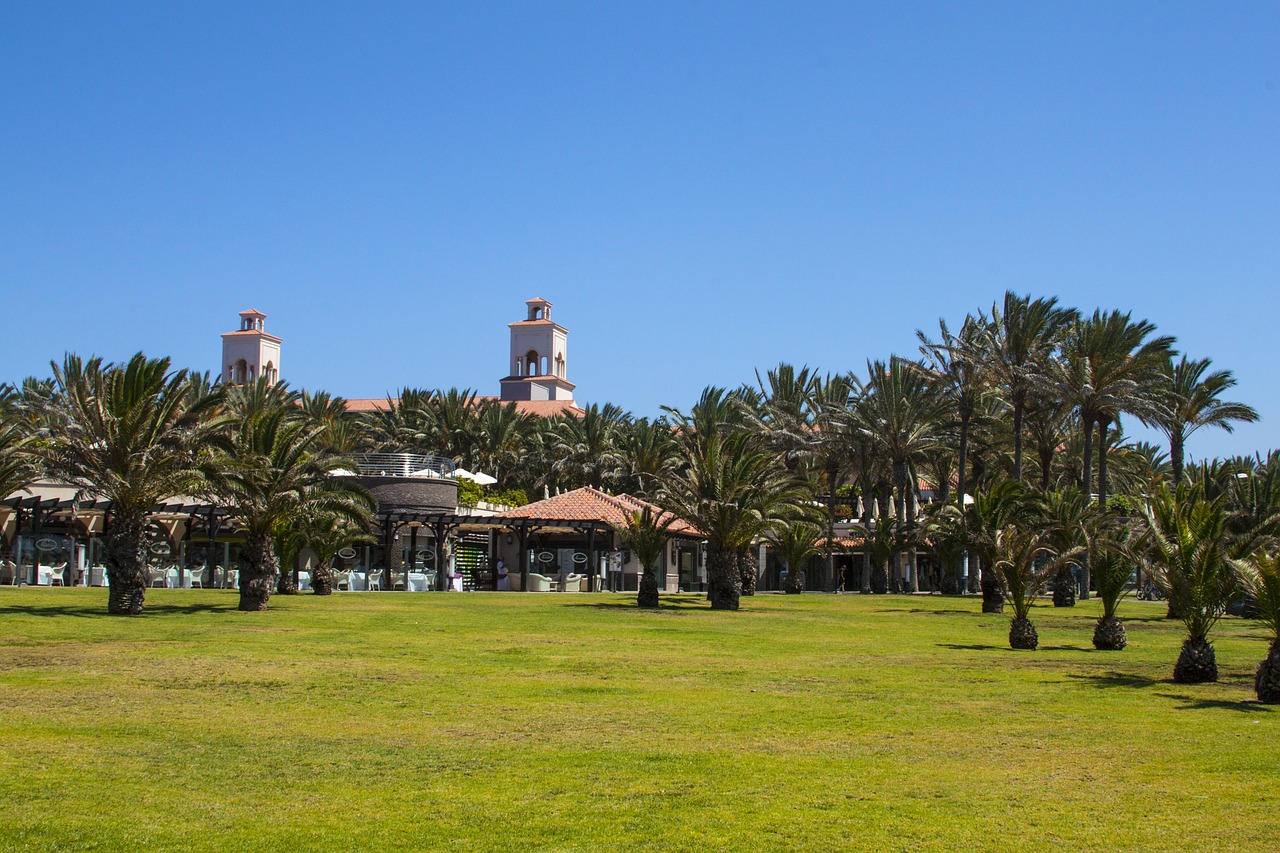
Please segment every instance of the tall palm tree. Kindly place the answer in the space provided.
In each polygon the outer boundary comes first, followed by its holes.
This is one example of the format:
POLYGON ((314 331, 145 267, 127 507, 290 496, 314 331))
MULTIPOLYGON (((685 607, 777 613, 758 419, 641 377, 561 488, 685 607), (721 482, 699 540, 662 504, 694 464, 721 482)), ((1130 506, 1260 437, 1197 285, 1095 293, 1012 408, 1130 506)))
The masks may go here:
MULTIPOLYGON (((1134 322, 1128 313, 1096 310, 1090 318, 1077 318, 1071 325, 1061 346, 1061 357, 1051 362, 1040 387, 1069 403, 1077 412, 1083 435, 1082 491, 1087 495, 1093 494, 1093 425, 1097 425, 1099 432, 1098 478, 1097 490, 1099 506, 1105 507, 1107 494, 1107 456, 1108 430, 1123 411, 1143 415, 1149 411, 1151 398, 1147 391, 1153 383, 1160 364, 1168 355, 1174 339, 1167 336, 1151 337, 1156 327, 1145 320, 1134 322)), ((1087 599, 1091 583, 1088 558, 1081 562, 1084 574, 1082 596, 1087 599)))
POLYGON ((626 492, 646 498, 655 494, 662 481, 677 464, 677 449, 670 424, 663 418, 652 420, 648 418, 639 418, 625 425, 621 431, 616 446, 621 457, 626 492))
MULTIPOLYGON (((922 331, 917 330, 921 353, 928 359, 928 367, 934 373, 938 387, 943 390, 954 411, 958 434, 957 458, 957 506, 963 511, 965 497, 971 484, 967 481, 970 432, 979 401, 989 386, 990 374, 985 365, 986 345, 990 332, 983 320, 969 315, 956 335, 952 333, 944 320, 939 320, 940 333, 938 341, 931 341, 922 331)), ((960 578, 961 570, 958 564, 953 568, 955 577, 960 578)), ((944 488, 950 484, 938 482, 940 487, 944 488)))
POLYGON ((1028 396, 1035 385, 1036 372, 1056 346, 1064 330, 1077 316, 1076 310, 1057 307, 1057 298, 1032 298, 1007 291, 1001 304, 993 305, 991 316, 984 324, 988 358, 987 365, 993 380, 1007 394, 1013 417, 1013 480, 1022 479, 1023 419, 1028 396))
MULTIPOLYGON (((917 487, 912 474, 912 465, 941 442, 949 413, 948 401, 919 363, 893 357, 888 364, 878 361, 868 363, 868 377, 859 397, 855 415, 861 427, 889 460, 892 467, 893 482, 898 491, 897 522, 901 532, 915 524, 917 487)), ((907 557, 912 591, 918 591, 918 579, 914 563, 914 553, 908 549, 907 557)))
POLYGON ((420 453, 435 451, 436 420, 431 405, 432 392, 422 389, 404 388, 395 396, 388 396, 386 408, 363 414, 364 429, 369 437, 371 450, 393 453, 420 453))
POLYGON ((531 416, 519 412, 514 403, 490 399, 485 399, 476 406, 475 429, 467 462, 475 470, 490 474, 498 481, 494 486, 498 489, 507 489, 512 474, 518 467, 525 451, 530 430, 531 416))
POLYGON ((352 466, 344 457, 331 453, 325 443, 325 427, 304 421, 292 407, 275 407, 241 416, 230 434, 230 454, 208 470, 213 488, 245 528, 246 540, 241 553, 245 565, 241 572, 239 610, 264 611, 278 579, 279 563, 272 534, 284 525, 300 525, 306 517, 319 513, 367 525, 375 505, 371 495, 348 481, 328 476, 329 469, 352 466))
POLYGON ((619 476, 624 461, 618 447, 618 440, 625 425, 630 419, 630 414, 615 404, 592 404, 586 407, 581 417, 563 416, 555 422, 551 436, 557 458, 552 466, 557 477, 575 485, 587 485, 600 489, 619 476))
POLYGON ((1211 426, 1233 432, 1233 422, 1251 423, 1258 420, 1258 412, 1246 404, 1222 400, 1221 395, 1236 385, 1236 381, 1230 371, 1209 371, 1211 359, 1189 360, 1183 354, 1176 363, 1170 355, 1161 361, 1159 394, 1153 395, 1151 409, 1142 420, 1162 431, 1169 441, 1173 485, 1182 483, 1186 440, 1201 427, 1211 426))
POLYGON ((165 499, 196 492, 201 482, 199 469, 226 423, 215 414, 219 395, 207 392, 202 383, 192 381, 186 370, 171 371, 168 358, 149 359, 139 352, 124 365, 106 364, 97 356, 86 361, 69 353, 61 365, 53 364, 54 395, 50 398, 38 451, 50 474, 75 486, 80 495, 110 501, 109 521, 104 532, 104 560, 109 581, 108 613, 134 616, 142 612, 147 584, 147 513, 165 499))

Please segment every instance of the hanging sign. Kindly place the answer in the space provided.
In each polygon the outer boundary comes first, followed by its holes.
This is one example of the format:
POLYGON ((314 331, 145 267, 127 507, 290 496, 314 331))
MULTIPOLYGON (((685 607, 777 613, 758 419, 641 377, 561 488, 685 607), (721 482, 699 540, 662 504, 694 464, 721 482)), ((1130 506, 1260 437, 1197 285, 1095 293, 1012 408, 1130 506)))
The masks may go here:
POLYGON ((552 563, 555 559, 555 554, 551 551, 542 551, 537 556, 537 561, 544 563, 552 563))
POLYGON ((341 549, 337 552, 337 556, 345 560, 349 560, 355 558, 356 554, 356 550, 352 546, 348 546, 341 549))
POLYGON ((572 560, 574 564, 582 565, 588 562, 588 555, 583 552, 576 552, 573 556, 572 560))
POLYGON ((56 550, 59 548, 59 544, 57 540, 47 537, 43 537, 36 540, 34 544, 37 549, 44 552, 48 552, 56 550))

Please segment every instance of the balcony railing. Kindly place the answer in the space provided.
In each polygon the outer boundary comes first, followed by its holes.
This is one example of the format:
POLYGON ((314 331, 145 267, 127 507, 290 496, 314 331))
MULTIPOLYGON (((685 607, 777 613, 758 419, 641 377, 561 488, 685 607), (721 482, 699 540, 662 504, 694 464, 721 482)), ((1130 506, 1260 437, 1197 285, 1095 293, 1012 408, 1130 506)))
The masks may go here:
POLYGON ((452 476, 457 466, 454 460, 446 457, 415 454, 393 453, 359 453, 351 456, 357 467, 357 473, 362 476, 408 477, 442 478, 452 476))

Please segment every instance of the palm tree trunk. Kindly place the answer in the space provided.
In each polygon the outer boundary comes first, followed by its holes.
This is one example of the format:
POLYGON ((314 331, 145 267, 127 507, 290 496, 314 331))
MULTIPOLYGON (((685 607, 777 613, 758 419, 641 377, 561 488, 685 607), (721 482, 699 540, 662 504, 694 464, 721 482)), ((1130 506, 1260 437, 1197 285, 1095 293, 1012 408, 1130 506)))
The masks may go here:
POLYGON ((1050 484, 1052 460, 1054 452, 1053 448, 1047 446, 1038 450, 1041 470, 1041 479, 1040 486, 1042 492, 1048 492, 1050 484))
POLYGON ((1173 483, 1175 487, 1182 482, 1184 467, 1184 449, 1185 437, 1180 430, 1170 436, 1170 460, 1173 483))
POLYGON ((751 548, 749 547, 736 553, 737 568, 740 579, 741 595, 754 596, 757 587, 758 575, 757 562, 751 548))
POLYGON ((149 579, 147 571, 146 518, 144 513, 113 514, 104 536, 105 560, 109 585, 108 602, 108 613, 115 615, 138 615, 142 614, 145 595, 149 579))
POLYGON ((1021 483, 1022 477, 1023 433, 1023 426, 1025 402, 1025 392, 1016 391, 1012 394, 1013 410, 1014 452, 1014 480, 1021 483))
MULTIPOLYGON (((1093 417, 1082 416, 1082 427, 1084 431, 1084 459, 1082 471, 1082 489, 1086 505, 1092 501, 1093 435, 1093 417)), ((1090 559, 1087 552, 1081 556, 1079 563, 1082 571, 1083 587, 1080 592, 1079 600, 1087 600, 1089 596, 1089 590, 1091 575, 1090 559)))
POLYGON ((313 595, 330 595, 333 591, 333 575, 327 561, 322 561, 313 569, 311 582, 313 595))
POLYGON ((278 560, 275 553, 272 538, 268 533, 250 533, 241 552, 243 566, 240 575, 240 595, 238 609, 242 611, 265 611, 272 591, 277 581, 278 573, 278 560))
POLYGON ((861 523, 864 534, 863 551, 862 570, 860 581, 860 594, 871 594, 871 551, 869 539, 870 524, 872 515, 872 503, 875 499, 874 491, 869 491, 863 487, 861 523))
MULTIPOLYGON (((958 493, 957 497, 958 507, 962 517, 965 517, 965 496, 967 489, 967 464, 969 433, 969 423, 971 415, 967 412, 961 412, 959 430, 959 452, 957 481, 958 493)), ((965 552, 961 551, 957 557, 954 569, 958 589, 960 593, 964 592, 964 578, 965 552)))
POLYGON ((1099 508, 1105 511, 1108 495, 1107 460, 1107 450, 1109 426, 1111 422, 1111 418, 1098 418, 1099 439, 1098 454, 1099 458, 1098 473, 1098 484, 1099 508))
POLYGON ((708 543, 706 563, 708 582, 708 596, 713 610, 739 610, 740 578, 734 553, 708 543))
MULTIPOLYGON (((909 472, 910 482, 907 487, 905 501, 906 505, 906 515, 913 530, 916 524, 916 486, 914 474, 909 472)), ((910 588, 912 593, 919 593, 918 562, 918 556, 915 546, 913 537, 912 542, 907 551, 907 562, 910 575, 910 588)))
MULTIPOLYGON (((908 468, 906 460, 895 460, 893 464, 894 481, 898 491, 898 498, 896 508, 896 518, 897 526, 896 531, 899 536, 905 531, 906 519, 906 501, 908 468)), ((891 588, 896 592, 904 591, 906 577, 904 570, 905 556, 903 548, 895 548, 895 575, 894 582, 891 588)))
POLYGON ((835 519, 836 493, 835 481, 839 471, 832 466, 828 466, 826 473, 828 487, 827 516, 827 532, 825 550, 825 563, 830 585, 829 591, 834 593, 840 586, 835 580, 833 543, 835 519))

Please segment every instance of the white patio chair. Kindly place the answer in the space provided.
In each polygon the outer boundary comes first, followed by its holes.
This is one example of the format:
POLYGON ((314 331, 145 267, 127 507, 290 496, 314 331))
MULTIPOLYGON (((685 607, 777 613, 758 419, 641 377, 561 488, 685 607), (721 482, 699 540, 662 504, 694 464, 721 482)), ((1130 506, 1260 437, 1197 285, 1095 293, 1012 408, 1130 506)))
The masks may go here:
POLYGON ((50 586, 66 586, 65 572, 68 564, 64 561, 63 563, 49 566, 48 569, 50 581, 50 586))
POLYGON ((238 589, 238 583, 239 569, 228 569, 225 573, 225 588, 238 589))
POLYGON ((376 589, 381 591, 381 579, 382 573, 379 569, 378 571, 369 571, 366 575, 366 590, 371 591, 376 589))
POLYGON ((189 581, 189 587, 194 588, 199 587, 203 589, 204 585, 203 577, 204 573, 204 567, 200 567, 196 569, 188 569, 187 574, 189 581))
POLYGON ((0 585, 17 585, 18 582, 17 569, 14 563, 8 560, 4 560, 0 562, 0 585))
POLYGON ((149 582, 150 587, 155 588, 157 584, 161 587, 167 586, 167 570, 163 568, 148 568, 149 582))

